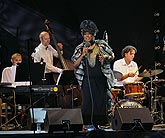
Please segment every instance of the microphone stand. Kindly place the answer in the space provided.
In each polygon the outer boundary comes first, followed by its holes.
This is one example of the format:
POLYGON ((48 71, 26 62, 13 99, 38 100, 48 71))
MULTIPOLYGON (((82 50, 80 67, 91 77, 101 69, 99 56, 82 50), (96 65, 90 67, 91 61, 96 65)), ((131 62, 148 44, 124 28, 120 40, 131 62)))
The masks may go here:
MULTIPOLYGON (((29 69, 29 73, 30 87, 29 85, 30 93, 30 107, 26 109, 30 109, 31 106, 32 110, 32 114, 33 118, 32 116, 33 120, 33 123, 35 121, 34 118, 34 110, 33 106, 35 106, 31 103, 33 103, 33 99, 32 86, 32 82, 31 77, 32 79, 31 72, 31 64, 30 66, 31 61, 30 48, 30 44, 28 39, 28 57, 29 69)), ((33 131, 35 135, 35 128, 33 131)))

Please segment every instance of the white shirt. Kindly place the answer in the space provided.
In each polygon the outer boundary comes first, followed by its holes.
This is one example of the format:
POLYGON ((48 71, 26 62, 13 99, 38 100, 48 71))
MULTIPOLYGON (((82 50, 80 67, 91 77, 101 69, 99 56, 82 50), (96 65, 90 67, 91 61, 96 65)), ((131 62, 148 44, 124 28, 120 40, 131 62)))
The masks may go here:
POLYGON ((113 66, 113 70, 116 71, 117 71, 123 74, 123 75, 127 74, 131 72, 135 72, 134 73, 136 72, 136 75, 133 77, 129 77, 122 81, 123 82, 117 82, 116 80, 115 86, 123 86, 123 83, 130 83, 135 82, 135 81, 137 78, 139 73, 138 71, 138 67, 136 62, 132 61, 131 61, 129 65, 127 65, 124 58, 123 58, 121 59, 120 59, 114 62, 113 66))
POLYGON ((11 65, 13 66, 4 68, 2 72, 1 83, 13 83, 15 80, 16 69, 16 65, 11 65))
POLYGON ((34 62, 41 62, 42 58, 44 63, 45 62, 46 63, 45 72, 46 73, 55 72, 62 73, 62 69, 61 69, 57 67, 53 66, 53 57, 58 57, 58 54, 56 50, 50 45, 49 44, 47 48, 43 45, 40 43, 38 47, 35 48, 35 53, 31 53, 33 54, 31 55, 34 59, 34 62))

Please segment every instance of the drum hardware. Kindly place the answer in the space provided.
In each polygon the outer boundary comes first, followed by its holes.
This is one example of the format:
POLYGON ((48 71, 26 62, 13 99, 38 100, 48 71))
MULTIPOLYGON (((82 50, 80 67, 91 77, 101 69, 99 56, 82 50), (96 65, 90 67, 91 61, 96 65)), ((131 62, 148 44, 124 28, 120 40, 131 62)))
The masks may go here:
POLYGON ((119 91, 120 93, 121 89, 117 89, 113 88, 111 90, 112 98, 111 96, 112 102, 113 100, 115 104, 119 99, 118 95, 119 97, 119 91))
POLYGON ((150 81, 145 83, 148 84, 150 83, 150 106, 151 114, 154 120, 154 123, 157 123, 159 121, 163 122, 162 119, 163 119, 160 114, 164 114, 162 112, 163 110, 160 105, 161 111, 158 111, 157 105, 159 105, 157 104, 161 105, 160 103, 160 99, 157 95, 157 91, 156 88, 153 88, 153 83, 154 85, 158 77, 155 75, 157 75, 163 72, 163 70, 161 69, 156 69, 155 67, 155 70, 151 70, 143 72, 138 75, 140 77, 149 77, 150 79, 150 81), (155 79, 153 81, 153 75, 155 79))
POLYGON ((111 93, 111 106, 109 110, 107 110, 107 116, 110 121, 113 117, 113 113, 115 112, 113 112, 115 107, 116 107, 117 104, 119 108, 120 107, 121 107, 120 103, 122 103, 118 101, 121 101, 119 96, 122 91, 123 93, 123 87, 119 86, 120 87, 115 86, 113 89, 112 87, 110 91, 111 93))
POLYGON ((163 105, 161 101, 161 96, 159 96, 157 95, 157 91, 156 86, 158 86, 157 82, 159 82, 159 79, 158 81, 157 77, 156 75, 154 81, 152 76, 151 78, 150 76, 150 81, 146 82, 145 86, 146 85, 150 84, 150 92, 149 90, 150 94, 150 106, 151 114, 155 124, 159 123, 163 123, 164 120, 163 115, 164 114, 163 111, 163 105), (153 83, 155 86, 156 87, 153 87, 153 83), (159 107, 161 109, 158 109, 158 105, 159 107))

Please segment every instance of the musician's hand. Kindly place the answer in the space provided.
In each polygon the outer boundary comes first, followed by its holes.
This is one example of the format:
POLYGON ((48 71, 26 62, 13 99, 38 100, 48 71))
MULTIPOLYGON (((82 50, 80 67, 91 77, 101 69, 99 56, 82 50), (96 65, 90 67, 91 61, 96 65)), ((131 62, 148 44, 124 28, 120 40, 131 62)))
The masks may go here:
POLYGON ((61 71, 62 75, 64 71, 68 69, 62 69, 61 71))
POLYGON ((129 74, 128 72, 128 77, 134 77, 136 74, 132 72, 130 72, 129 74))
POLYGON ((61 43, 57 43, 57 45, 62 52, 63 49, 63 44, 61 43))

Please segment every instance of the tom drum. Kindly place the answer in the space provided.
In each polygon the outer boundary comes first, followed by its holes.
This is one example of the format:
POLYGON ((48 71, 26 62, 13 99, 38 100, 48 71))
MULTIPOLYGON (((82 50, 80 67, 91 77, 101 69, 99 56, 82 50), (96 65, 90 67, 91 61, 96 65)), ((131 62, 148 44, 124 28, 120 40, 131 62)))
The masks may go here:
POLYGON ((126 83, 124 84, 125 92, 125 97, 129 98, 127 99, 138 100, 143 100, 144 98, 144 83, 142 82, 135 82, 131 83, 126 83))

